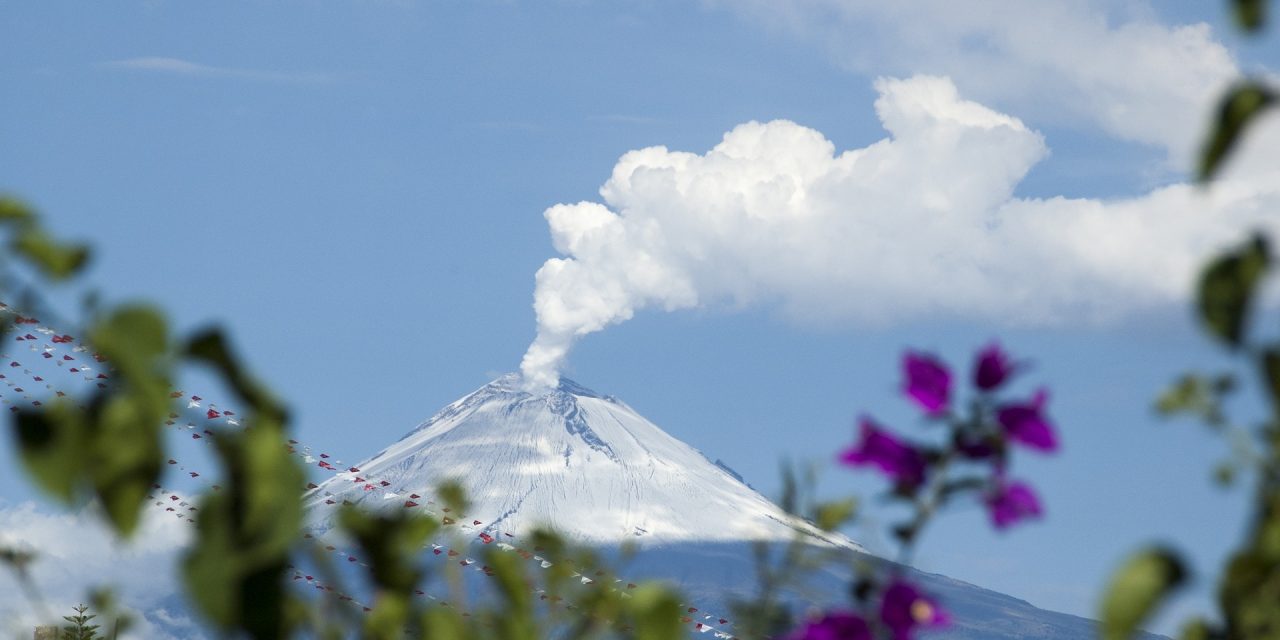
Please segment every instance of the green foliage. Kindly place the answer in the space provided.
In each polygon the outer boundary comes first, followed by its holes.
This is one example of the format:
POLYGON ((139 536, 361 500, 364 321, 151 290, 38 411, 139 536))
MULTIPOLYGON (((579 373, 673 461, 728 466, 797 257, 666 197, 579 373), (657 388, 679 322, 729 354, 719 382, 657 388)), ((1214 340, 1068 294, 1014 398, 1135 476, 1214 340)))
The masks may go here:
POLYGON ((1189 373, 1183 375, 1158 397, 1155 407, 1158 413, 1167 417, 1182 414, 1186 414, 1200 418, 1213 427, 1224 427, 1226 420, 1223 404, 1226 395, 1235 390, 1237 385, 1234 377, 1228 374, 1217 375, 1212 377, 1189 373))
POLYGON ((63 627, 59 640, 96 640, 100 637, 97 632, 101 625, 89 624, 97 615, 88 613, 89 609, 88 605, 80 604, 73 608, 75 615, 62 617, 68 624, 63 627))
POLYGON ((1202 181, 1208 181, 1216 175, 1231 152, 1239 142, 1248 126, 1273 104, 1275 96, 1271 89, 1256 81, 1242 81, 1221 98, 1209 136, 1202 145, 1197 176, 1202 181))
POLYGON ((833 531, 852 521, 856 515, 858 503, 857 498, 850 498, 817 504, 816 511, 815 523, 820 528, 826 531, 833 531))
POLYGON ((283 446, 283 426, 263 419, 241 433, 218 433, 214 440, 225 473, 221 491, 204 496, 197 515, 197 540, 184 558, 183 571, 189 595, 201 612, 223 631, 240 631, 254 638, 284 638, 291 624, 285 610, 289 609, 286 574, 291 552, 300 537, 302 507, 298 488, 304 484, 304 474, 283 446))
POLYGON ((1198 305, 1202 321, 1209 332, 1232 347, 1239 347, 1245 337, 1245 328, 1257 285, 1270 262, 1267 242, 1260 236, 1256 236, 1242 246, 1217 258, 1202 273, 1198 289, 1198 305))
POLYGON ((1185 580, 1186 572, 1182 560, 1175 552, 1164 548, 1151 548, 1134 555, 1114 574, 1102 600, 1100 612, 1101 636, 1103 640, 1124 640, 1130 637, 1168 595, 1185 580))
POLYGON ((1267 5, 1267 0, 1232 0, 1233 13, 1237 23, 1241 28, 1247 31, 1259 31, 1266 21, 1267 5))
POLYGON ((62 281, 78 274, 87 264, 90 253, 87 245, 59 242, 40 227, 38 218, 26 204, 12 197, 0 196, 0 225, 8 226, 11 230, 10 250, 19 257, 23 258, 43 275, 53 281, 62 281))

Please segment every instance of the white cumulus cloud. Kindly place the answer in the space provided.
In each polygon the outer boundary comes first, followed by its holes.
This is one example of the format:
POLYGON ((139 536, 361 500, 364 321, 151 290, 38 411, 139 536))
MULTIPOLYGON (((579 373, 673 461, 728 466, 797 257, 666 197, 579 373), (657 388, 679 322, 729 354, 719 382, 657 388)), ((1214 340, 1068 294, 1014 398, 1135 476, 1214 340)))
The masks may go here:
POLYGON ((707 0, 775 28, 785 29, 805 40, 821 42, 839 63, 862 73, 909 75, 924 73, 950 76, 967 96, 1042 121, 1071 121, 1122 139, 1165 148, 1176 166, 1185 167, 1196 145, 1209 108, 1224 87, 1239 75, 1238 65, 1229 50, 1216 40, 1208 24, 1165 25, 1156 20, 1146 0, 1109 1, 1091 0, 969 0, 914 0, 895 2, 876 0, 732 0, 707 0))
POLYGON ((877 323, 936 314, 1013 324, 1097 321, 1185 298, 1199 263, 1212 252, 1241 239, 1241 229, 1279 227, 1280 185, 1274 170, 1255 163, 1248 178, 1225 181, 1210 192, 1179 184, 1127 199, 1013 198, 1016 185, 1048 151, 1043 137, 1019 120, 962 97, 948 77, 919 76, 877 81, 876 112, 890 136, 867 147, 839 152, 821 133, 789 121, 751 122, 734 127, 711 151, 699 154, 652 147, 623 154, 600 191, 603 201, 556 205, 545 212, 554 246, 565 257, 548 260, 536 275, 537 336, 521 363, 528 384, 553 385, 570 349, 580 337, 626 320, 646 307, 673 310, 706 305, 773 305, 800 322, 852 321, 877 323))
POLYGON ((121 542, 102 524, 102 518, 90 509, 73 512, 51 511, 28 501, 17 505, 0 503, 0 546, 30 550, 38 555, 29 570, 52 620, 45 618, 11 574, 0 575, 0 634, 4 637, 29 637, 35 624, 60 623, 76 604, 88 602, 88 592, 95 587, 113 587, 125 613, 130 614, 136 624, 123 639, 203 638, 198 625, 185 614, 168 611, 166 603, 179 590, 175 571, 180 552, 191 538, 192 526, 162 511, 148 509, 133 541, 121 542))

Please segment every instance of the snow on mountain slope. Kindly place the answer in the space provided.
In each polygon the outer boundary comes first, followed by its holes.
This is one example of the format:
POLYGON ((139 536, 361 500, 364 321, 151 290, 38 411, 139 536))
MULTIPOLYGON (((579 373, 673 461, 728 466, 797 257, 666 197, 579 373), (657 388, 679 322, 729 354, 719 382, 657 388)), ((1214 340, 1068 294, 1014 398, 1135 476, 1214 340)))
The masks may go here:
POLYGON ((690 541, 785 540, 802 531, 815 541, 860 551, 861 547, 842 535, 825 533, 791 516, 690 446, 670 436, 623 403, 564 380, 551 392, 533 394, 523 389, 519 374, 507 374, 453 403, 379 454, 326 481, 306 496, 317 529, 329 529, 327 504, 347 502, 384 508, 427 508, 434 488, 451 479, 462 484, 471 503, 465 519, 480 521, 483 532, 521 534, 545 525, 580 541, 611 544, 629 541, 647 546, 690 541))

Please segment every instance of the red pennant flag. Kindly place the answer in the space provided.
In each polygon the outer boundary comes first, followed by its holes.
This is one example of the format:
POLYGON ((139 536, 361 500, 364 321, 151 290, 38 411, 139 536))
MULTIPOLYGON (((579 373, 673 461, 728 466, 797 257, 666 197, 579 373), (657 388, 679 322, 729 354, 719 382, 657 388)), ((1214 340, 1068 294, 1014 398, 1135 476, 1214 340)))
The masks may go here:
POLYGON ((221 414, 217 411, 213 409, 209 409, 206 414, 208 419, 213 419, 221 416, 221 414))
POLYGON ((473 525, 480 525, 482 524, 481 521, 477 520, 473 520, 473 525))
POLYGON ((71 361, 75 360, 74 358, 69 355, 64 354, 63 358, 61 358, 65 361, 71 361))
POLYGON ((404 505, 406 508, 410 508, 419 506, 420 505, 416 502, 415 502, 411 500, 405 502, 404 505))

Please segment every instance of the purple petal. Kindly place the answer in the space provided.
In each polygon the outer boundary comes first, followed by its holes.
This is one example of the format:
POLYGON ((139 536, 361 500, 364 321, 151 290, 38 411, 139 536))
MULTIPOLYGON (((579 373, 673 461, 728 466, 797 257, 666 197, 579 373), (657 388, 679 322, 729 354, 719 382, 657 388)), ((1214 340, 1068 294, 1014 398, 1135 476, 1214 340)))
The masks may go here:
POLYGON ((849 612, 835 611, 826 613, 821 619, 810 621, 799 627, 787 636, 787 640, 872 640, 870 630, 865 620, 855 614, 849 612))
POLYGON ((932 599, 927 597, 913 585, 899 579, 888 586, 883 595, 881 605, 881 620, 891 632, 894 640, 910 640, 912 629, 918 627, 938 627, 948 625, 951 619, 932 599))
POLYGON ((923 453, 903 442, 877 425, 869 418, 863 417, 860 424, 860 437, 859 442, 840 453, 839 459, 846 464, 853 466, 873 465, 877 467, 888 476, 897 482, 911 486, 917 486, 924 483, 926 465, 923 453))
POLYGON ((1007 355, 1000 347, 998 343, 993 342, 979 352, 973 374, 975 386, 984 391, 991 391, 1002 385, 1012 374, 1016 368, 1007 355))
POLYGON ((1037 496, 1029 486, 1020 482, 1006 483, 999 479, 996 490, 987 497, 987 506, 994 526, 998 529, 1005 529, 1021 520, 1040 517, 1043 513, 1041 504, 1037 496))
POLYGON ((929 355, 907 352, 902 360, 905 380, 904 392, 929 414, 941 413, 948 407, 951 375, 944 363, 929 355))
POLYGON ((1056 435, 1052 426, 1041 412, 1047 400, 1047 392, 1040 390, 1030 403, 1005 405, 997 411, 997 421, 1009 438, 1031 448, 1047 452, 1055 451, 1058 447, 1056 435))

